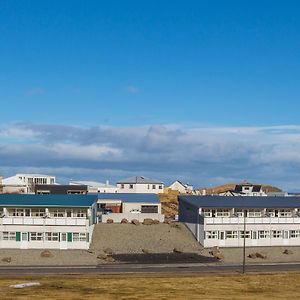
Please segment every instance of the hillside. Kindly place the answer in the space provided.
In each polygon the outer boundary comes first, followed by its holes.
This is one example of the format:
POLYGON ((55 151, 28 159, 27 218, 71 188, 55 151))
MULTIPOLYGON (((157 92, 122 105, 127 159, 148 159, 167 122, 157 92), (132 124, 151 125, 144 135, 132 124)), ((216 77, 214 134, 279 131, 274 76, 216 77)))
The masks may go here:
MULTIPOLYGON (((207 188, 203 188, 198 189, 202 192, 204 189, 206 190, 206 194, 210 195, 213 194, 217 194, 231 189, 233 190, 237 184, 226 184, 217 186, 213 187, 207 188)), ((256 183, 258 185, 262 185, 262 188, 264 192, 282 192, 282 190, 274 186, 264 184, 256 183)))

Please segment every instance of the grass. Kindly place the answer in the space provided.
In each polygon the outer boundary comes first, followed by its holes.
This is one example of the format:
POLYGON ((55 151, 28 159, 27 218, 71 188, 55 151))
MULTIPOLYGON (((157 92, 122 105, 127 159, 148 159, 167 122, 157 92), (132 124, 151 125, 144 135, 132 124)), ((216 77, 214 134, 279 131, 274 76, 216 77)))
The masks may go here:
POLYGON ((86 275, 50 276, 29 276, 5 278, 0 277, 0 288, 3 299, 62 299, 66 300, 71 299, 141 299, 145 300, 150 299, 255 299, 295 299, 300 297, 300 273, 281 273, 279 274, 216 275, 164 275, 146 275, 142 274, 136 275, 86 275), (22 289, 13 289, 8 286, 12 284, 21 283, 31 281, 37 281, 43 284, 39 287, 30 287, 22 289))

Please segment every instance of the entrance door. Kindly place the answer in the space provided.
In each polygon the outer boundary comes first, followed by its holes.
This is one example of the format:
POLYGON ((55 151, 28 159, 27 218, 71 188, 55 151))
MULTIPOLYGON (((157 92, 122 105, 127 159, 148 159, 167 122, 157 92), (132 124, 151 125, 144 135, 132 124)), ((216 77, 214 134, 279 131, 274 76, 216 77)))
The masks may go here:
POLYGON ((67 241, 67 233, 60 233, 60 249, 66 249, 68 248, 67 241))
POLYGON ((28 234, 27 232, 23 232, 21 233, 20 248, 23 249, 28 249, 28 234))
POLYGON ((225 246, 225 231, 220 231, 219 234, 219 246, 221 247, 225 246))

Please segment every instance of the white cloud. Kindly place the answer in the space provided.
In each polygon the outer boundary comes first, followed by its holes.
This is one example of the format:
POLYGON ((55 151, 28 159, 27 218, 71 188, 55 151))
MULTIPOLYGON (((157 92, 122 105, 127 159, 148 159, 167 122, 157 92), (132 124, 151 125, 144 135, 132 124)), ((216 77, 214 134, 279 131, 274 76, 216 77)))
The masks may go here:
MULTIPOLYGON (((168 181, 179 178, 190 182, 197 186, 238 181, 245 179, 274 184, 296 190, 300 184, 298 177, 300 169, 300 125, 257 127, 215 127, 168 125, 163 126, 157 125, 138 127, 93 127, 89 128, 46 124, 23 124, 3 124, 0 134, 0 159, 3 170, 13 170, 17 167, 38 168, 42 170, 49 169, 57 170, 58 174, 63 170, 68 170, 68 177, 73 177, 72 172, 77 173, 81 170, 83 176, 91 180, 89 174, 104 174, 102 170, 106 170, 114 180, 127 175, 142 174, 155 177, 168 181)), ((60 175, 66 176, 66 172, 60 175)))

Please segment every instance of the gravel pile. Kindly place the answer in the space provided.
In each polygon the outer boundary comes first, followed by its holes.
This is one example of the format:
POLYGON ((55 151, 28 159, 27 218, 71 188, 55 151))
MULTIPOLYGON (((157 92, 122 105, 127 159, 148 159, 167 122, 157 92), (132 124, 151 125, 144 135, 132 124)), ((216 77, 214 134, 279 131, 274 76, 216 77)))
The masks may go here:
POLYGON ((189 231, 184 225, 179 223, 173 224, 167 224, 162 223, 151 225, 117 224, 97 224, 94 229, 92 245, 91 246, 91 251, 100 252, 107 248, 112 249, 115 254, 128 253, 169 253, 173 252, 174 248, 178 249, 182 252, 191 253, 199 253, 202 248, 189 231))

